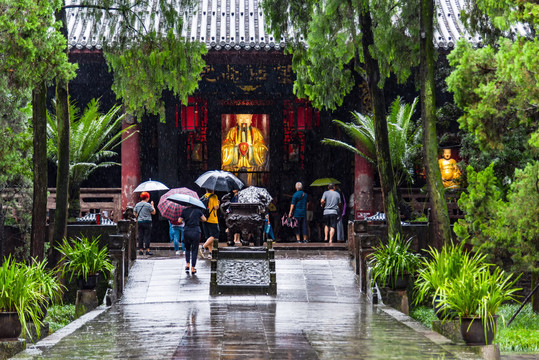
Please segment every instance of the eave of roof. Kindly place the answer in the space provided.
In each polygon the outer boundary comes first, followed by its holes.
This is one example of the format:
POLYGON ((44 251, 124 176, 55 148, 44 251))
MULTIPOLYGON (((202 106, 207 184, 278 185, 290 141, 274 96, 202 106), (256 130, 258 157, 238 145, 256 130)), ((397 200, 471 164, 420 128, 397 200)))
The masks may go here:
MULTIPOLYGON (((185 18, 182 36, 190 40, 205 43, 208 49, 217 51, 228 50, 267 51, 284 49, 285 44, 284 40, 276 41, 272 35, 266 32, 266 19, 262 9, 262 0, 200 0, 198 8, 190 10, 185 18)), ((464 38, 475 46, 482 42, 481 36, 469 34, 460 20, 460 13, 464 8, 466 0, 435 0, 436 8, 436 21, 434 39, 435 47, 441 50, 451 50, 459 39, 464 38)), ((96 23, 78 16, 79 12, 84 10, 77 8, 68 8, 67 14, 68 20, 68 45, 71 50, 99 50, 103 48, 102 39, 110 38, 114 39, 114 31, 110 32, 108 24, 104 22, 96 23)), ((148 27, 158 27, 159 23, 153 24, 148 16, 138 25, 148 27)), ((155 8, 155 2, 149 1, 147 13, 151 13, 155 8)), ((523 27, 517 27, 516 31, 522 34, 527 33, 523 27)), ((76 0, 66 0, 67 5, 79 2, 76 0)))

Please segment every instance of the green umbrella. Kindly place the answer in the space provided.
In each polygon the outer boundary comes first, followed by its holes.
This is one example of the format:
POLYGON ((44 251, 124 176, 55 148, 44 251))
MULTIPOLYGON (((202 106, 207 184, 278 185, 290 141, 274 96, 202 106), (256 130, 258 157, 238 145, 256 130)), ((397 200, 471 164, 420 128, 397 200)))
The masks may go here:
POLYGON ((340 184, 340 181, 334 178, 330 178, 329 177, 325 178, 320 178, 315 180, 310 186, 325 186, 330 184, 331 183, 336 184, 340 184))

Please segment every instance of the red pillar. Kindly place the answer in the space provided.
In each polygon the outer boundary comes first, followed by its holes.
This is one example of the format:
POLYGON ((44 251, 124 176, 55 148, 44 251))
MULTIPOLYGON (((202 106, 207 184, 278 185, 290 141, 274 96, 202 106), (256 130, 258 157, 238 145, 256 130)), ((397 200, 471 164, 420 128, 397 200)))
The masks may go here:
MULTIPOLYGON (((140 169, 139 134, 138 125, 122 134, 122 139, 129 138, 122 142, 121 147, 121 162, 122 166, 121 175, 122 197, 122 211, 128 206, 134 206, 138 200, 137 195, 132 192, 137 187, 140 182, 140 169)), ((131 125, 128 121, 124 120, 121 127, 125 128, 131 125)))
POLYGON ((362 220, 367 217, 374 214, 373 188, 374 178, 374 169, 372 164, 359 155, 355 155, 355 170, 354 193, 354 220, 362 220))

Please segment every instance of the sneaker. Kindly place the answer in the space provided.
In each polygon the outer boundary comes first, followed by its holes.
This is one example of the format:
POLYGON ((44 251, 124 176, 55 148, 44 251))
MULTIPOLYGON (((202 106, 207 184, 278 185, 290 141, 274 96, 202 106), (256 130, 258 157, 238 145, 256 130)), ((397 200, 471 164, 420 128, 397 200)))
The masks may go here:
POLYGON ((147 250, 146 255, 152 255, 154 254, 150 251, 148 251, 147 250))
POLYGON ((207 259, 211 260, 212 258, 212 254, 210 253, 208 253, 206 257, 206 259, 207 259))
POLYGON ((177 255, 181 255, 181 251, 176 251, 175 254, 177 255))
POLYGON ((204 251, 202 246, 199 246, 198 253, 200 258, 203 259, 204 259, 204 251))
POLYGON ((141 250, 139 250, 139 255, 143 255, 143 251, 141 250))

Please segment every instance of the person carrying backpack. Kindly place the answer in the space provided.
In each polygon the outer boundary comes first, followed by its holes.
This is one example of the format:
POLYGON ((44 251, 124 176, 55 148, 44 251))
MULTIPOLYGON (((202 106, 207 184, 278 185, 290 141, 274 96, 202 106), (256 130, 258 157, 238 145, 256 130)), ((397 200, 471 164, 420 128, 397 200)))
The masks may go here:
POLYGON ((199 249, 199 254, 201 258, 205 258, 204 252, 209 251, 208 257, 206 258, 211 258, 211 253, 213 249, 213 243, 216 238, 218 239, 220 231, 218 222, 217 211, 219 208, 219 200, 217 196, 212 189, 206 189, 206 193, 202 196, 200 200, 204 203, 207 209, 206 214, 207 221, 202 223, 204 231, 204 233, 207 238, 203 245, 199 249))

